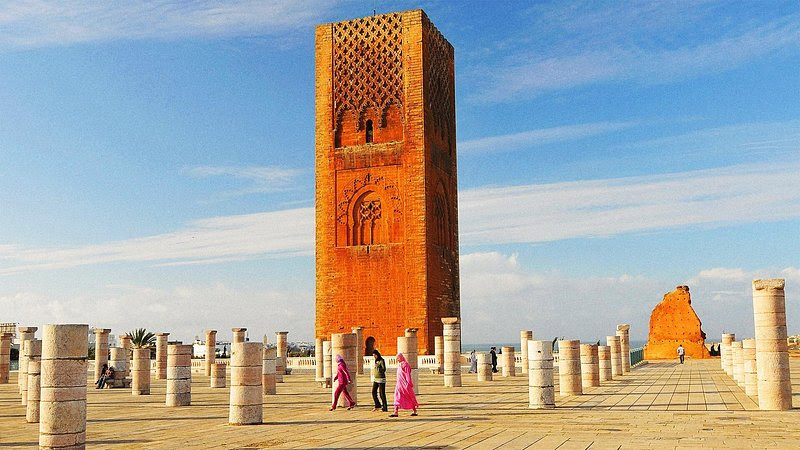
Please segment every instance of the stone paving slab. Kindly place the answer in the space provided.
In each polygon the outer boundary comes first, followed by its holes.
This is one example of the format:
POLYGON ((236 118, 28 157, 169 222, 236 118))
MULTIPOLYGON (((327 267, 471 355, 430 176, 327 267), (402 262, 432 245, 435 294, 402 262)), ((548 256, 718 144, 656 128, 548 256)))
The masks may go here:
MULTIPOLYGON (((291 375, 278 388, 278 395, 265 397, 265 423, 257 426, 227 426, 229 389, 209 389, 207 377, 193 373, 192 406, 177 408, 164 407, 165 381, 153 380, 150 396, 132 396, 129 389, 88 391, 87 447, 124 449, 225 448, 416 448, 531 449, 726 448, 800 448, 800 409, 787 412, 762 412, 719 367, 719 360, 689 361, 683 366, 673 362, 652 362, 619 379, 586 390, 586 395, 556 398, 556 410, 534 411, 527 409, 527 377, 497 378, 491 383, 478 383, 474 375, 463 374, 463 388, 443 388, 440 377, 421 373, 420 417, 410 417, 403 411, 400 418, 389 418, 387 413, 372 412, 369 377, 362 377, 358 389, 360 406, 353 410, 327 411, 330 393, 314 384, 312 375, 291 375)), ((0 448, 35 448, 38 442, 38 424, 26 424, 17 392, 15 373, 8 385, 0 385, 0 448)), ((800 407, 800 361, 791 360, 795 408, 800 407)))

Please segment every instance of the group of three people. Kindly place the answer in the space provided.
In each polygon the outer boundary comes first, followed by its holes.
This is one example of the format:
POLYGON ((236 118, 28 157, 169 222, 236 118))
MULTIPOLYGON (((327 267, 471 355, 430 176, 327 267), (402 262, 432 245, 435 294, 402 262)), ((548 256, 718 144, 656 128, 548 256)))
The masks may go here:
MULTIPOLYGON (((389 417, 397 417, 399 409, 413 410, 411 416, 416 416, 418 404, 414 390, 411 367, 403 354, 399 353, 397 357, 397 373, 394 394, 394 412, 389 417)), ((378 350, 373 350, 374 361, 371 374, 373 383, 372 394, 375 406, 372 411, 379 411, 388 412, 385 387, 386 383, 386 363, 378 350)), ((347 366, 341 355, 336 355, 337 367, 337 372, 332 381, 337 383, 332 404, 330 410, 335 411, 340 395, 343 395, 348 404, 348 411, 357 405, 347 390, 347 386, 352 382, 347 366)))

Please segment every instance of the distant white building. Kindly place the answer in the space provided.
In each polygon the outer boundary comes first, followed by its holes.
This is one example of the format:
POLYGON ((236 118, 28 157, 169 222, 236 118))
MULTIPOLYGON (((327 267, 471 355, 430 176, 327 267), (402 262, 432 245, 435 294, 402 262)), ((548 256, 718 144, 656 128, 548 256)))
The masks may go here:
MULTIPOLYGON (((193 357, 198 358, 204 358, 206 354, 206 350, 205 341, 197 339, 193 343, 193 357)), ((228 358, 230 355, 230 343, 222 341, 217 341, 215 351, 217 357, 221 357, 224 353, 228 358)))

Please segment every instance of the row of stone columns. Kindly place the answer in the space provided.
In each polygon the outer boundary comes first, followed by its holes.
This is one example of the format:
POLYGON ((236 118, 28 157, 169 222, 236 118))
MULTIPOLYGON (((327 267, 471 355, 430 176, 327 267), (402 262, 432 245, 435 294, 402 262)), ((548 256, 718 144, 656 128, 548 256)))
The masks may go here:
POLYGON ((785 302, 785 279, 780 279, 753 280, 753 306, 755 330, 755 339, 746 339, 736 342, 734 333, 723 333, 720 346, 721 354, 721 367, 748 395, 756 399, 760 410, 786 410, 792 408, 792 396, 788 349, 785 302))
POLYGON ((461 335, 460 322, 457 317, 447 317, 441 319, 443 323, 443 340, 444 386, 449 387, 459 387, 462 385, 461 374, 461 335))

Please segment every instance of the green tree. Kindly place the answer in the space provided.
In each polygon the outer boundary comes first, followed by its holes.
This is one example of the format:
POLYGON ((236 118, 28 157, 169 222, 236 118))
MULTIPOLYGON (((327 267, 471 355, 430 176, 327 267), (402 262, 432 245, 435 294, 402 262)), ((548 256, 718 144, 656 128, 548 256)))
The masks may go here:
POLYGON ((151 332, 149 332, 144 328, 138 328, 128 333, 131 337, 131 343, 134 348, 141 348, 152 347, 156 339, 155 335, 151 332))

